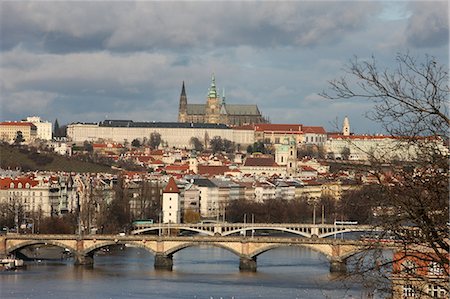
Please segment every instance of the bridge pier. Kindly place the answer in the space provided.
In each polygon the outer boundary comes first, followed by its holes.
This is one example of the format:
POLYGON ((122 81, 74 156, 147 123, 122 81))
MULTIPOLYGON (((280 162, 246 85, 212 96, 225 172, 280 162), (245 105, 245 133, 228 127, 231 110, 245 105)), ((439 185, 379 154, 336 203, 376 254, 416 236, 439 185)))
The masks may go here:
POLYGON ((1 238, 0 239, 0 258, 6 258, 7 256, 6 240, 7 239, 3 237, 1 238))
POLYGON ((332 259, 330 262, 330 272, 333 273, 339 273, 343 274, 347 272, 347 270, 346 261, 344 261, 340 259, 332 259))
POLYGON ((173 262, 172 255, 156 254, 155 257, 154 268, 156 269, 167 270, 172 271, 173 267, 173 262))
POLYGON ((240 259, 239 267, 240 271, 247 272, 256 272, 257 268, 256 256, 254 257, 241 256, 240 259))
POLYGON ((94 259, 92 254, 83 255, 81 254, 75 254, 75 260, 74 264, 76 265, 80 265, 91 266, 94 264, 94 259))

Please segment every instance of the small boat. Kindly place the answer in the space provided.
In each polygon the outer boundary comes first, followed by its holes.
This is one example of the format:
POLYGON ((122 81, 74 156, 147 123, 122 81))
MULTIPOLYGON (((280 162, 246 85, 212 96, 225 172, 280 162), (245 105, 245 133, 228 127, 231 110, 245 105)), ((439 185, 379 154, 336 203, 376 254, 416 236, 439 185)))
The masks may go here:
POLYGON ((0 260, 0 269, 7 270, 14 270, 18 268, 24 267, 24 261, 20 259, 12 258, 6 258, 0 260))

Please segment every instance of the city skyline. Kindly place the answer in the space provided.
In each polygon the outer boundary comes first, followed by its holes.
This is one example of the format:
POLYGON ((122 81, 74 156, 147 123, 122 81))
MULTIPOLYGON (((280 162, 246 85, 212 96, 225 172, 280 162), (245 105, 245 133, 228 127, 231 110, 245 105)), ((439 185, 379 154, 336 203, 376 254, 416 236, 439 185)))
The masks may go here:
POLYGON ((238 104, 256 104, 273 123, 297 123, 322 126, 331 131, 336 129, 332 123, 337 119, 339 127, 347 114, 350 118, 352 129, 358 133, 378 133, 381 128, 363 116, 372 107, 371 103, 355 100, 329 101, 316 94, 327 88, 327 81, 343 75, 342 67, 354 56, 364 59, 374 56, 382 66, 394 67, 396 53, 409 52, 413 57, 423 58, 425 54, 433 56, 442 64, 448 66, 448 1, 400 2, 375 1, 293 2, 143 2, 57 2, 1 2, 1 67, 2 120, 18 120, 34 114, 52 122, 57 118, 60 125, 76 121, 93 122, 109 119, 131 119, 137 121, 176 121, 181 85, 185 81, 189 103, 204 103, 212 74, 216 75, 218 91, 224 88, 228 101, 238 104))

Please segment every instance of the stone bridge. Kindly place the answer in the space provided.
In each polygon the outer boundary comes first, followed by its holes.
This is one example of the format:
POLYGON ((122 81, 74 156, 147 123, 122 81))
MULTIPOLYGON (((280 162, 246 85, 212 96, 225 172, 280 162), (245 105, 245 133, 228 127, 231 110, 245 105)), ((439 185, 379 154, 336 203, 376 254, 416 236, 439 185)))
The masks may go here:
POLYGON ((178 224, 170 223, 140 224, 135 224, 134 229, 130 234, 142 234, 153 231, 159 231, 159 235, 175 230, 180 231, 189 231, 210 236, 227 236, 239 234, 244 235, 249 235, 263 231, 276 231, 296 235, 307 238, 324 238, 352 232, 372 232, 378 230, 372 226, 349 224, 342 225, 328 224, 307 224, 285 223, 236 223, 218 222, 216 223, 200 223, 194 224, 182 223, 178 224))
MULTIPOLYGON (((94 265, 94 252, 106 246, 127 244, 130 246, 139 247, 149 251, 155 256, 154 266, 158 269, 172 270, 173 264, 173 254, 188 247, 203 245, 219 247, 236 254, 239 258, 239 269, 243 271, 256 271, 257 265, 257 256, 271 249, 287 246, 299 246, 309 248, 322 254, 330 261, 330 272, 346 272, 346 259, 361 251, 373 248, 374 242, 369 242, 350 240, 307 238, 263 237, 245 237, 201 236, 190 237, 174 236, 129 235, 125 236, 115 235, 40 235, 36 234, 32 235, 7 234, 0 237, 0 256, 8 256, 28 246, 40 244, 53 245, 66 249, 73 253, 75 264, 82 265, 94 265)), ((384 247, 394 245, 383 243, 384 247)))

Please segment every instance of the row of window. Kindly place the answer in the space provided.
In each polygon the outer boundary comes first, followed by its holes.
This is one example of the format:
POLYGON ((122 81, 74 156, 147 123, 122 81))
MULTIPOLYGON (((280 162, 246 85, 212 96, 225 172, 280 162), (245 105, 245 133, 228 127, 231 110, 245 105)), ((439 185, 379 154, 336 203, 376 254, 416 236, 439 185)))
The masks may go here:
MULTIPOLYGON (((447 298, 447 291, 439 286, 431 284, 427 285, 426 293, 432 298, 447 298)), ((407 284, 403 286, 402 298, 406 299, 409 298, 422 298, 420 290, 415 286, 411 284, 407 284)))

